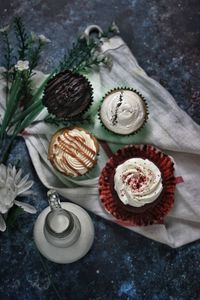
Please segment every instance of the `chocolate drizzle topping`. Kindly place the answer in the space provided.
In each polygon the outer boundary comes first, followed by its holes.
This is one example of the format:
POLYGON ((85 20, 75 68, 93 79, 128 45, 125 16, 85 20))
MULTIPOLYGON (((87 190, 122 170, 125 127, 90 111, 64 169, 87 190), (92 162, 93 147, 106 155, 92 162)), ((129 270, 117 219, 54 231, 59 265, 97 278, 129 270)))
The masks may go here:
POLYGON ((87 109, 90 104, 92 100, 92 89, 90 84, 88 80, 83 76, 72 72, 68 70, 60 73, 50 80, 47 85, 44 92, 44 96, 42 100, 44 106, 46 106, 49 112, 60 118, 71 118, 76 116, 80 114, 87 109))
POLYGON ((121 91, 118 102, 116 106, 115 112, 113 116, 112 117, 111 121, 113 126, 115 126, 118 122, 117 117, 118 119, 118 111, 120 106, 121 106, 123 99, 123 91, 121 91))

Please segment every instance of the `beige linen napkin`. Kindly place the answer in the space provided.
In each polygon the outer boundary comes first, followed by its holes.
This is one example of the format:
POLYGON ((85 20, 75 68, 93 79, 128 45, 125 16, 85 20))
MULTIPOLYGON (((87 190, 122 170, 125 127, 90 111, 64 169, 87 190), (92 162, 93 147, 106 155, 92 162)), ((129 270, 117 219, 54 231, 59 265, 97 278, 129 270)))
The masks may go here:
MULTIPOLYGON (((87 128, 99 138, 108 141, 111 148, 114 151, 118 149, 124 144, 133 143, 133 144, 146 143, 152 144, 158 147, 171 156, 172 156, 175 162, 175 176, 182 176, 184 182, 177 185, 174 206, 170 213, 166 217, 163 225, 158 224, 144 227, 140 227, 126 226, 127 228, 154 240, 164 243, 172 247, 178 247, 196 240, 200 238, 200 149, 200 126, 195 123, 186 113, 179 108, 171 95, 157 82, 149 77, 139 66, 135 58, 127 46, 120 37, 115 37, 108 40, 104 40, 101 51, 112 56, 113 64, 111 71, 102 66, 98 72, 90 73, 89 77, 94 89, 94 102, 92 110, 93 115, 95 114, 98 104, 105 92, 117 86, 126 86, 135 88, 143 94, 147 100, 150 114, 148 122, 144 129, 136 135, 131 137, 124 137, 120 138, 106 132, 101 126, 97 117, 95 117, 95 124, 91 126, 83 123, 83 127, 87 128), (115 144, 117 140, 119 144, 115 144)), ((64 197, 99 215, 108 220, 115 222, 115 218, 105 212, 99 201, 98 190, 98 177, 107 159, 106 155, 101 148, 97 167, 82 180, 78 181, 74 179, 68 178, 58 173, 51 165, 47 159, 48 142, 51 134, 55 132, 57 128, 53 125, 46 124, 42 122, 28 128, 24 137, 34 166, 40 179, 45 186, 49 188, 54 188, 64 197)), ((44 74, 38 72, 35 78, 38 82, 44 78, 44 74)), ((37 119, 42 119, 47 113, 45 108, 37 119)), ((2 85, 0 88, 0 97, 2 97, 2 85)))

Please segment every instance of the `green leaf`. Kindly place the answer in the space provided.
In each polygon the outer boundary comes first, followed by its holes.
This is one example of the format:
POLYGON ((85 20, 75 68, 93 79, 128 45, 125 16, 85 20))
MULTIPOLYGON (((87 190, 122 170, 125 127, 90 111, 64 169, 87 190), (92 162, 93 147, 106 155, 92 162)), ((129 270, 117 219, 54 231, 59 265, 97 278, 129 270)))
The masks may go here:
POLYGON ((13 48, 11 46, 7 30, 6 32, 1 33, 1 38, 4 45, 3 49, 2 49, 5 54, 2 56, 4 57, 3 66, 5 67, 6 71, 4 73, 4 77, 6 81, 6 105, 7 105, 9 90, 9 81, 11 76, 10 75, 10 70, 12 66, 12 58, 13 48))
POLYGON ((17 206, 14 206, 9 210, 8 215, 6 222, 6 223, 8 227, 12 227, 15 223, 17 219, 18 216, 24 213, 24 210, 21 208, 17 206))
POLYGON ((38 40, 38 45, 34 47, 32 46, 29 51, 28 56, 30 71, 31 71, 35 68, 36 68, 37 65, 39 61, 42 49, 44 45, 45 44, 43 44, 39 41, 38 40))
POLYGON ((19 54, 18 60, 25 60, 26 58, 26 54, 28 49, 29 43, 29 37, 26 31, 25 26, 23 22, 21 17, 15 17, 14 20, 14 24, 15 34, 18 44, 17 43, 18 52, 18 56, 19 54))
POLYGON ((96 41, 90 40, 92 41, 88 44, 85 38, 79 38, 76 43, 74 43, 71 50, 69 50, 68 55, 66 54, 65 53, 64 57, 60 63, 58 70, 58 72, 67 69, 74 70, 81 73, 81 72, 91 68, 91 57, 93 56, 93 52, 98 49, 100 42, 100 40, 96 41))
POLYGON ((35 119, 39 113, 40 113, 43 108, 43 104, 41 102, 40 105, 39 105, 20 122, 17 124, 15 129, 14 134, 15 135, 19 134, 22 130, 29 126, 35 119))
POLYGON ((21 80, 20 75, 17 71, 17 74, 14 82, 11 87, 10 92, 8 99, 8 103, 3 119, 1 126, 0 136, 1 140, 11 119, 17 107, 17 106, 19 99, 19 92, 21 88, 21 80))
POLYGON ((32 104, 23 111, 18 113, 13 119, 11 123, 11 125, 13 125, 17 123, 18 121, 23 120, 27 116, 33 111, 36 109, 40 110, 39 109, 39 108, 42 110, 44 108, 41 101, 41 96, 44 90, 45 86, 50 78, 54 75, 54 72, 52 72, 42 83, 36 91, 32 98, 32 104))

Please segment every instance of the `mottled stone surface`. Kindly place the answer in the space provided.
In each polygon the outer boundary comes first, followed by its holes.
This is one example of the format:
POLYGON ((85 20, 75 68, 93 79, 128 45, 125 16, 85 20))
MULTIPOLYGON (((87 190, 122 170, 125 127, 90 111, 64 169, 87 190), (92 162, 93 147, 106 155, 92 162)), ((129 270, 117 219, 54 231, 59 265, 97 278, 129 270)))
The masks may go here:
MULTIPOLYGON (((175 300, 200 299, 200 243, 196 242, 178 249, 171 249, 164 245, 154 242, 91 214, 94 223, 96 232, 94 246, 88 255, 80 261, 70 265, 58 265, 41 258, 33 243, 32 236, 33 226, 36 216, 24 214, 18 217, 16 224, 5 233, 0 235, 0 299, 26 300, 31 299, 59 299, 58 293, 61 299, 77 300, 138 299, 171 299, 175 300)), ((81 33, 88 24, 95 23, 105 29, 114 19, 121 30, 121 35, 130 47, 142 67, 153 77, 162 83, 173 95, 179 105, 191 115, 194 120, 200 124, 199 75, 200 59, 200 0, 154 0, 150 1, 144 0, 77 1, 53 0, 1 0, 0 5, 0 25, 6 25, 14 15, 19 14, 23 16, 29 29, 39 34, 43 33, 52 41, 41 61, 41 70, 47 72, 60 60, 66 49, 70 48, 77 35, 81 33)), ((31 177, 35 182, 33 190, 35 195, 23 200, 36 205, 39 213, 46 205, 46 190, 41 184, 33 168, 23 141, 19 139, 13 150, 9 160, 14 163, 23 156, 23 164, 24 173, 31 172, 31 177)))

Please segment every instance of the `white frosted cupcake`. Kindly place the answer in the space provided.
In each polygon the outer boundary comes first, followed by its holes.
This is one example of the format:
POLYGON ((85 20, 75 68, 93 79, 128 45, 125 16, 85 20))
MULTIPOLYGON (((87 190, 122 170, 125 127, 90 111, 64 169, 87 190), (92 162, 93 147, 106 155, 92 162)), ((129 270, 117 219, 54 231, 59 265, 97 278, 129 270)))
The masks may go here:
POLYGON ((157 166, 150 160, 136 157, 127 160, 116 168, 114 179, 114 188, 117 193, 119 198, 125 205, 129 205, 135 207, 141 207, 147 204, 154 202, 160 195, 163 189, 162 178, 161 173, 157 166))
POLYGON ((176 179, 174 175, 174 164, 172 159, 160 150, 151 145, 142 145, 128 145, 114 153, 107 162, 101 173, 99 180, 99 192, 101 202, 106 211, 113 215, 119 222, 127 225, 142 226, 153 224, 163 224, 164 218, 173 206, 174 200, 174 196, 176 185, 176 179))
POLYGON ((129 135, 138 132, 144 125, 146 121, 148 116, 147 105, 145 100, 143 96, 135 90, 127 88, 118 88, 113 90, 112 90, 104 96, 99 112, 100 119, 105 128, 112 132, 116 134, 123 135, 129 135))
POLYGON ((99 145, 95 137, 93 136, 83 128, 76 127, 72 128, 63 128, 59 130, 53 135, 49 144, 48 158, 54 167, 60 172, 67 176, 71 176, 75 177, 84 175, 93 168, 97 161, 97 155, 99 151, 99 145))

